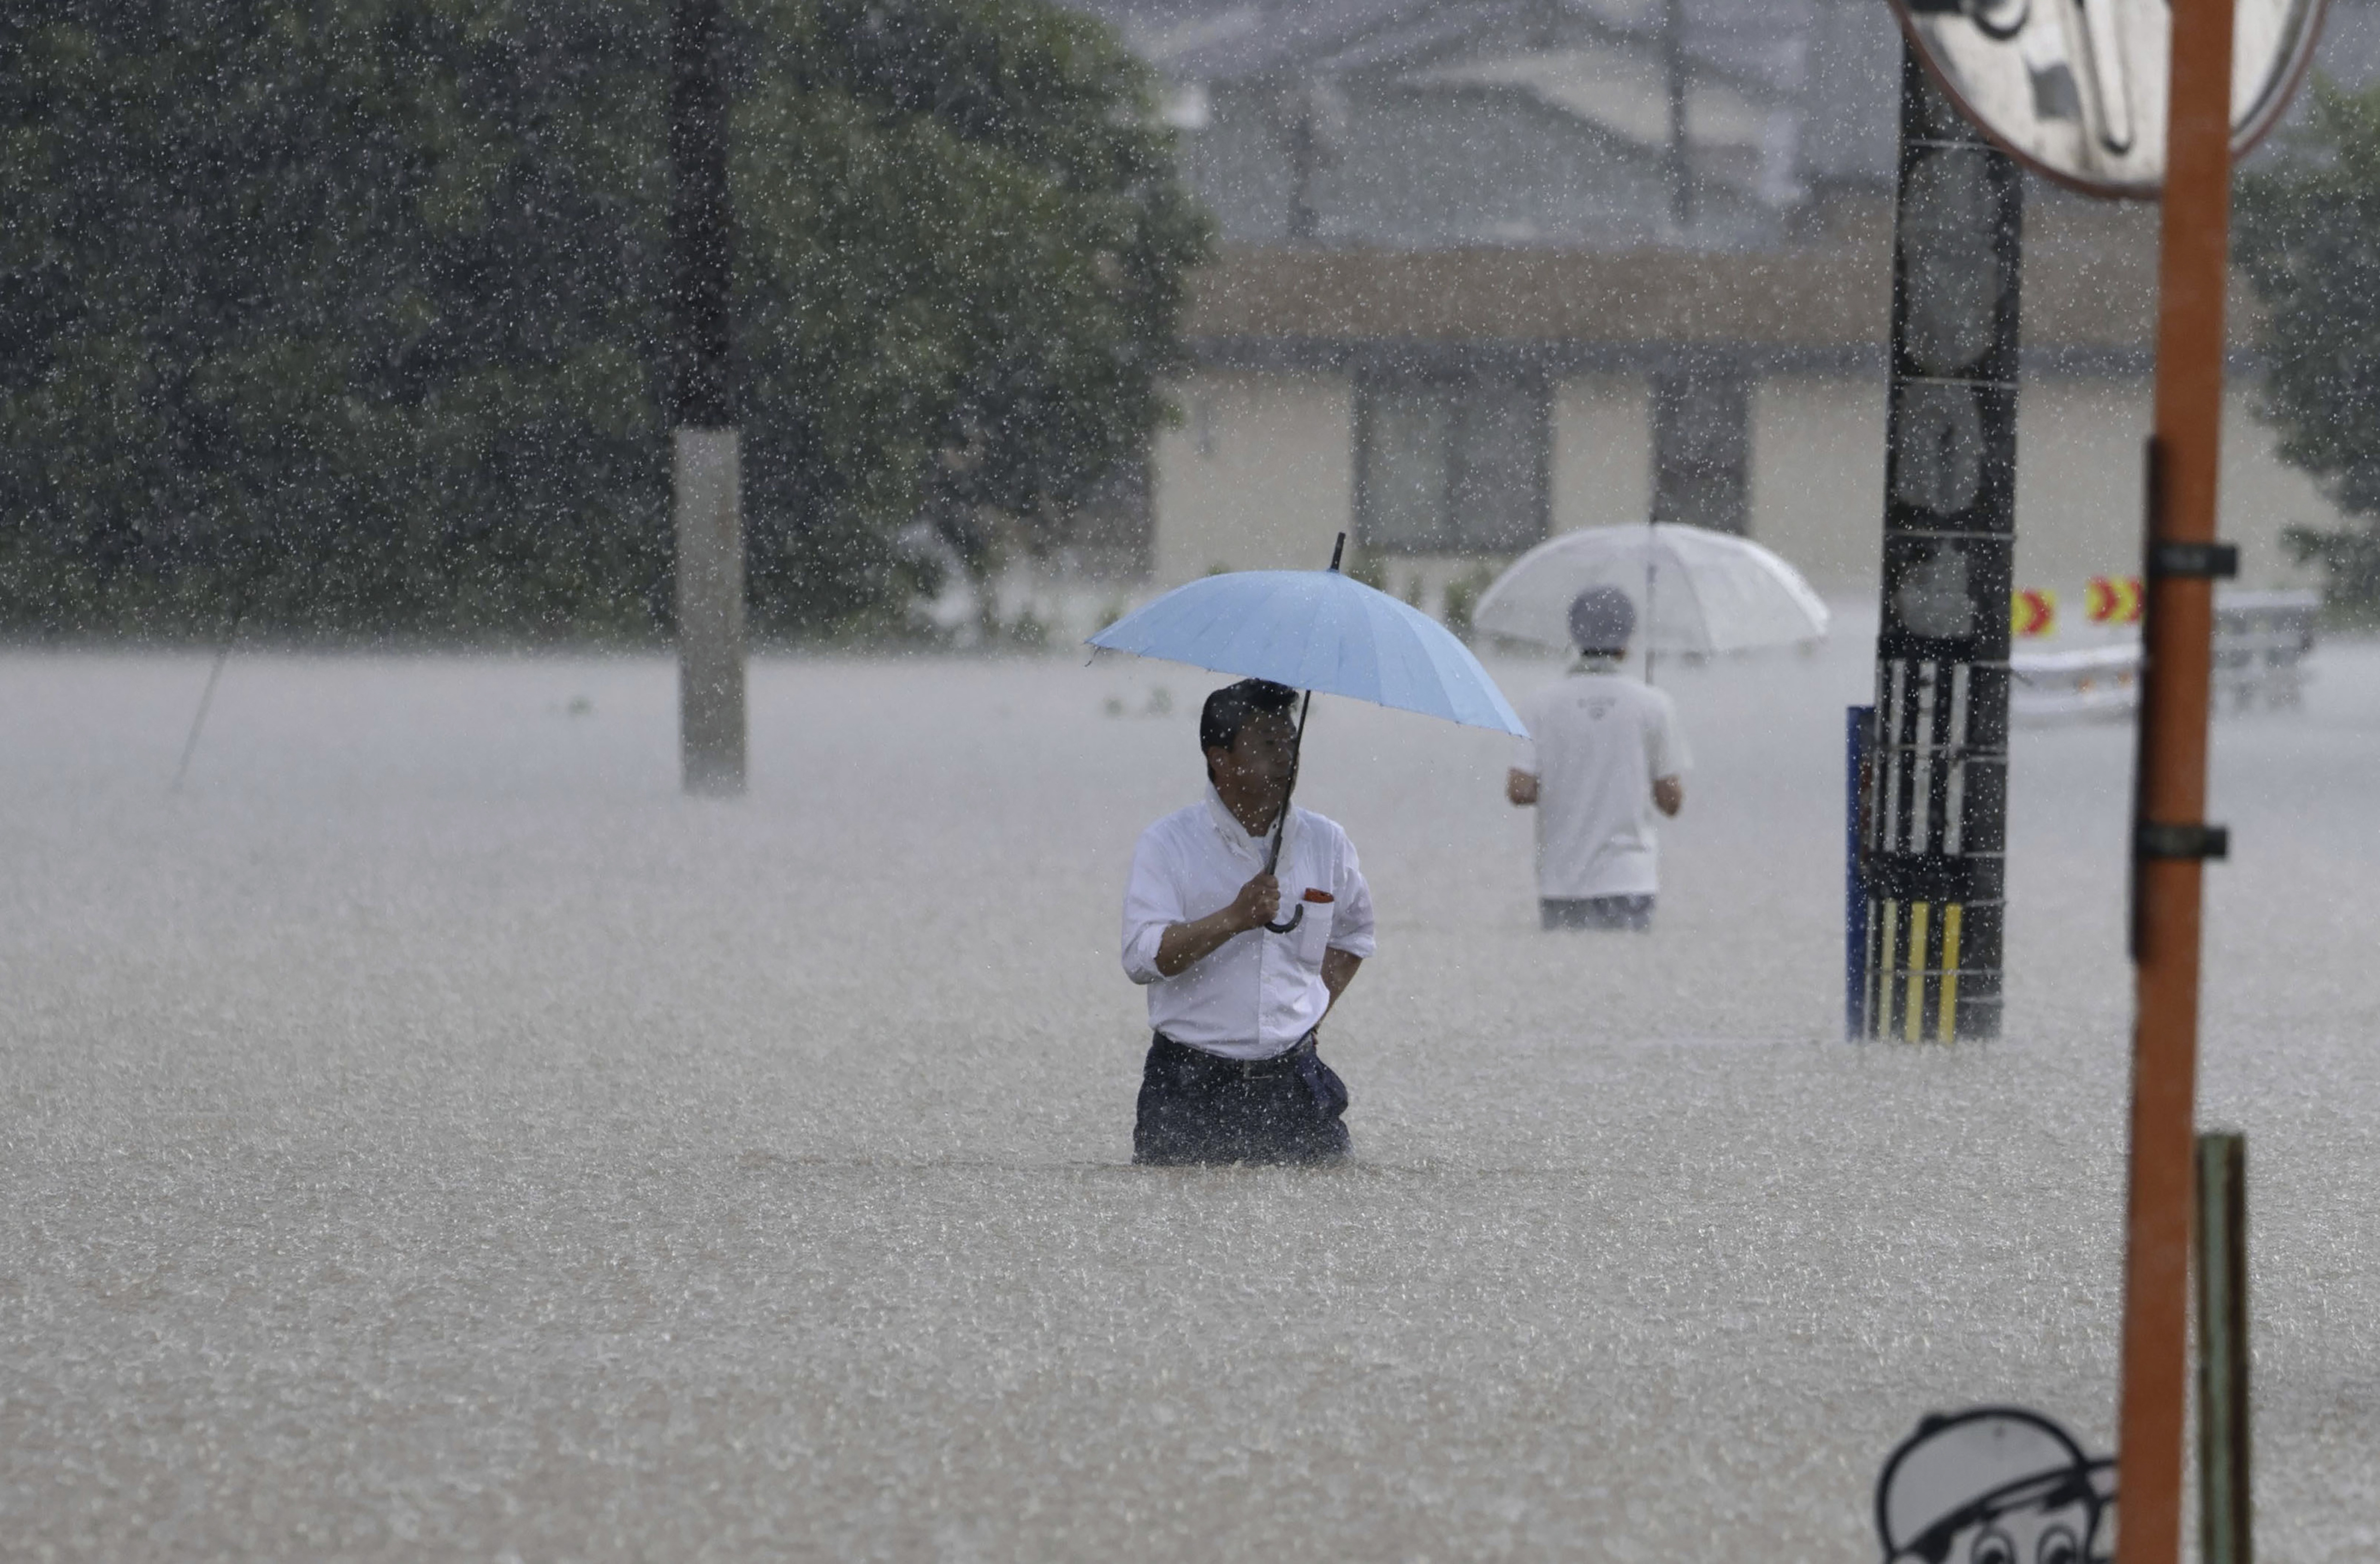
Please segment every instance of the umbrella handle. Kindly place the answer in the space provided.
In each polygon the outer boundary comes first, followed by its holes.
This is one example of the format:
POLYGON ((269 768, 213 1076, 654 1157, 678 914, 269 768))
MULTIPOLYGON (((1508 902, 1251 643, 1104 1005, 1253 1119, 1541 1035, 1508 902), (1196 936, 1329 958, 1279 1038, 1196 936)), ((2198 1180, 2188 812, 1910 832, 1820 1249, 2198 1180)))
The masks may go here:
MULTIPOLYGON (((1290 832, 1290 800, 1297 791, 1297 764, 1306 749, 1306 716, 1314 706, 1314 690, 1306 690, 1306 701, 1297 708, 1297 748, 1290 751, 1290 785, 1281 789, 1281 813, 1273 821, 1273 849, 1264 855, 1264 873, 1272 874, 1281 868, 1281 839, 1290 832)), ((1265 923, 1275 934, 1284 934, 1306 921, 1306 904, 1297 901, 1297 911, 1293 911, 1287 923, 1265 923)), ((1340 546, 1347 543, 1347 533, 1340 533, 1340 546)), ((1338 564, 1338 552, 1333 552, 1330 561, 1338 564)))

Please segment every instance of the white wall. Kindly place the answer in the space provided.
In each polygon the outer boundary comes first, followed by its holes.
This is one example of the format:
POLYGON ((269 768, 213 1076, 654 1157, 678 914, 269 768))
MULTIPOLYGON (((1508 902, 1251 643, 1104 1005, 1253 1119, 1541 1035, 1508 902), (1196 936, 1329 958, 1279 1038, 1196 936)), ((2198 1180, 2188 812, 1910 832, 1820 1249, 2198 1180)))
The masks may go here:
POLYGON ((1842 376, 1793 375, 1765 378, 1755 384, 1751 401, 1750 536, 1793 563, 1820 593, 1831 596, 1873 594, 1876 591, 1884 486, 1885 387, 1882 380, 1842 376))
MULTIPOLYGON (((2152 420, 2152 388, 2146 379, 2038 379, 2026 385, 2020 402, 2017 584, 2076 591, 2093 574, 2137 574, 2143 520, 2144 445, 2152 420)), ((2283 528, 2295 521, 2334 526, 2338 516, 2304 475, 2278 460, 2274 433, 2252 417, 2252 387, 2235 384, 2226 395, 2218 511, 2219 535, 2241 547, 2241 584, 2255 586, 2313 584, 2317 577, 2293 565, 2279 539, 2283 528)))
POLYGON ((2222 536, 2241 545, 2241 582, 2248 585, 2318 585, 2322 572, 2294 564, 2280 539, 2284 529, 2296 523, 2336 529, 2345 519, 2301 470, 2282 463, 2277 453, 2277 434, 2253 416, 2254 387, 2234 385, 2227 394, 2222 436, 2224 444, 2218 495, 2218 527, 2222 536))
MULTIPOLYGON (((1175 388, 1184 422, 1157 441, 1155 587, 1172 586, 1213 568, 1310 568, 1327 561, 1334 533, 1353 527, 1354 392, 1344 376, 1202 370, 1175 388)), ((1884 384, 1877 377, 1813 374, 1764 377, 1752 397, 1751 534, 1796 565, 1823 593, 1855 598, 1876 591, 1883 483, 1884 384)), ((2150 385, 2144 378, 2038 376, 2025 385, 2020 405, 2016 581, 2077 594, 2090 575, 2133 573, 2140 548, 2143 446, 2150 416, 2150 385)), ((1641 375, 1592 375, 1558 385, 1551 406, 1550 501, 1554 531, 1642 522, 1651 505, 1650 390, 1641 375)), ((2228 397, 2221 497, 2223 535, 2241 545, 2244 584, 2304 584, 2313 578, 2289 564, 2278 536, 2289 523, 2337 524, 2338 516, 2302 475, 2277 461, 2272 434, 2252 417, 2250 387, 2235 385, 2228 397)), ((1412 561, 1432 593, 1469 561, 1412 561)))
MULTIPOLYGON (((2136 573, 2141 546, 2143 445, 2151 418, 2151 386, 2144 378, 2038 376, 2025 383, 2019 409, 2016 584, 2077 593, 2091 575, 2136 573)), ((1844 376, 1777 376, 1762 380, 1754 395, 1752 535, 1795 563, 1820 591, 1834 595, 1864 595, 1876 591, 1880 548, 1885 402, 1882 380, 1844 376)), ((2252 417, 2250 387, 2234 385, 2227 397, 2220 505, 2222 535, 2241 545, 2243 584, 2302 584, 2313 578, 2289 563, 2279 532, 2293 521, 2335 525, 2336 514, 2302 475, 2277 460, 2272 433, 2252 417)))
MULTIPOLYGON (((2149 391, 2144 380, 2042 378, 2025 383, 2019 397, 2015 583, 2021 588, 2048 588, 2071 595, 2093 575, 2134 575, 2142 548, 2143 444, 2148 429, 2149 391)), ((2061 603, 2061 613, 2080 613, 2080 603, 2061 603)))
POLYGON ((1642 375, 1597 375, 1564 382, 1554 388, 1551 409, 1550 507, 1552 531, 1560 532, 1589 527, 1642 524, 1649 518, 1651 500, 1651 396, 1648 383, 1642 375))
POLYGON ((1328 563, 1335 534, 1353 526, 1353 394, 1344 376, 1200 370, 1173 387, 1183 423, 1161 433, 1156 445, 1154 587, 1172 587, 1220 568, 1232 569, 1320 567, 1328 563))

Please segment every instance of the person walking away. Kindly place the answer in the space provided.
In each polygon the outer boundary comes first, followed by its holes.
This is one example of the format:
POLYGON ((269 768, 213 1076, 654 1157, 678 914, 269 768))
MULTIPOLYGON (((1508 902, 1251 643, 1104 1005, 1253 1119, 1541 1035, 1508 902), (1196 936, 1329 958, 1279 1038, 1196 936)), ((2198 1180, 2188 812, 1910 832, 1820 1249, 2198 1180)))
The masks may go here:
POLYGON ((1519 707, 1531 737, 1506 783, 1511 804, 1537 809, 1536 871, 1543 928, 1649 931, 1658 890, 1656 813, 1674 817, 1682 807, 1690 757, 1670 696, 1624 674, 1620 666, 1634 628, 1635 610, 1625 592, 1601 585, 1581 593, 1572 605, 1568 621, 1581 657, 1568 675, 1519 707))
POLYGON ((1134 855, 1123 911, 1123 966, 1130 979, 1147 987, 1152 1039, 1145 1062, 1135 1130, 1135 1161, 1143 1165, 1327 1162, 1347 1155, 1346 1087, 1317 1053, 1318 1026, 1375 947, 1372 900, 1352 844, 1339 825, 1310 810, 1290 809, 1275 873, 1266 865, 1296 770, 1295 690, 1251 678, 1217 690, 1205 702, 1198 728, 1208 779, 1203 801, 1160 819, 1142 834, 1134 855))

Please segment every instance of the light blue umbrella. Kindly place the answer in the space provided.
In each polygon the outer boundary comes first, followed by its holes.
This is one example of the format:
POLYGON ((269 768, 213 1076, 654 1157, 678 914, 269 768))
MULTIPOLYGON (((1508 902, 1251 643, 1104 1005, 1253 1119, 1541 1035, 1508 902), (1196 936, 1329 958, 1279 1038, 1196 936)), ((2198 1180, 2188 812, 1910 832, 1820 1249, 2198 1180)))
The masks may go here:
MULTIPOLYGON (((1415 608, 1347 577, 1338 568, 1345 539, 1342 532, 1327 571, 1239 571, 1205 578, 1172 591, 1089 638, 1092 646, 1160 658, 1223 673, 1261 678, 1307 692, 1298 722, 1299 747, 1314 691, 1337 694, 1526 739, 1527 731, 1485 668, 1453 634, 1415 608)), ((1289 808, 1285 800, 1266 869, 1275 870, 1289 808)), ((1296 926, 1303 915, 1302 903, 1287 923, 1268 925, 1281 933, 1296 926)))
POLYGON ((1527 732, 1497 685, 1466 647, 1441 625, 1401 601, 1348 578, 1338 569, 1325 571, 1247 571, 1206 577, 1162 595, 1090 638, 1091 646, 1178 662, 1221 673, 1263 678, 1295 689, 1336 694, 1524 738, 1527 732))

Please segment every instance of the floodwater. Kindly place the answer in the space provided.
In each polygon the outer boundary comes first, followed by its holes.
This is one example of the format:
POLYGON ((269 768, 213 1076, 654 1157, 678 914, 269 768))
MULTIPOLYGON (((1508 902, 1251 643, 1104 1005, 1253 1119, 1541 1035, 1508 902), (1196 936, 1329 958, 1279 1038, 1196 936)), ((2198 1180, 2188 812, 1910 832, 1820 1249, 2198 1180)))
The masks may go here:
MULTIPOLYGON (((2008 1037, 1954 1048, 1840 1041, 1840 707, 1864 688, 1865 641, 1849 632, 1824 653, 1667 673, 1700 763, 1666 844, 1660 927, 1648 939, 1537 932, 1524 817, 1500 799, 1509 741, 1337 701, 1318 703, 1303 799, 1349 827, 1376 889, 1381 937, 1324 1046, 1353 1088, 1356 1161, 1338 1170, 1137 1171, 1127 1166, 1142 998, 1116 965, 1117 898, 1136 830, 1196 794, 1195 671, 1121 662, 762 659, 753 668, 754 788, 740 802, 687 800, 674 788, 673 668, 663 660, 236 657, 181 794, 167 788, 207 667, 202 657, 10 654, 0 659, 0 1544, 9 1558, 1071 1560, 1866 1558, 1876 1466, 1924 1411, 1992 1399, 2038 1405, 2103 1450, 2112 1443, 2129 992, 2120 938, 2129 729, 2024 731, 2015 750, 2008 1037)), ((2380 1554, 2380 647, 2326 645, 2304 708, 2218 726, 2215 816, 2232 825, 2235 861, 2210 870, 2203 1118, 2249 1134, 2261 1549, 2305 1564, 2380 1554)), ((1516 695, 1551 667, 1500 664, 1516 695)))

